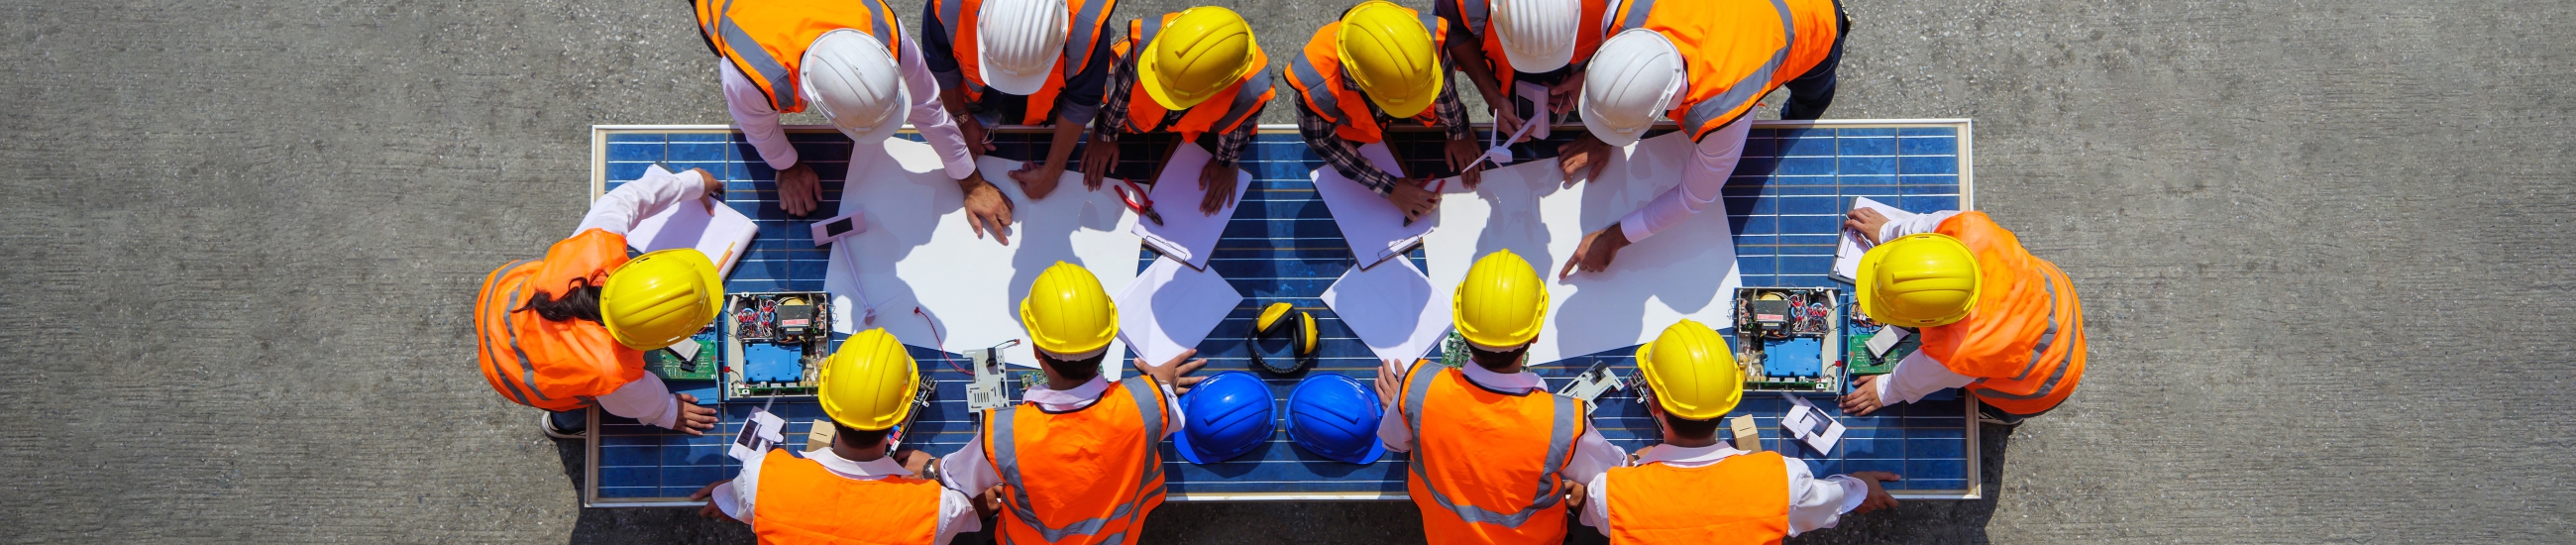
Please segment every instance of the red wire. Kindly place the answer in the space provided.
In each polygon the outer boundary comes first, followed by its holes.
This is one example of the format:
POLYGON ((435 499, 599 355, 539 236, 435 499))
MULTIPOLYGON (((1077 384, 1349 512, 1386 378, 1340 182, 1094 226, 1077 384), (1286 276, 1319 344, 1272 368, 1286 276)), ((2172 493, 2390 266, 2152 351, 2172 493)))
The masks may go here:
POLYGON ((911 313, 923 319, 934 335, 934 340, 939 346, 935 348, 941 355, 942 361, 946 363, 954 370, 971 374, 971 371, 957 364, 954 358, 944 348, 944 338, 939 331, 935 322, 928 317, 917 305, 911 313))

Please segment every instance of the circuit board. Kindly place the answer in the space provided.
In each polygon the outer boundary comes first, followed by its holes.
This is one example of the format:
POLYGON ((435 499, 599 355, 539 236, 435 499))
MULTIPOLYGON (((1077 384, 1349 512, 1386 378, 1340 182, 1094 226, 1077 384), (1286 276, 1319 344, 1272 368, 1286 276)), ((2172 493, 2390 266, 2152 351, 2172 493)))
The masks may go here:
POLYGON ((665 349, 644 351, 645 369, 665 380, 713 381, 718 377, 720 365, 719 358, 720 339, 715 328, 709 327, 691 338, 696 344, 694 357, 684 359, 665 349))
POLYGON ((1878 332, 1880 326, 1862 326, 1855 322, 1848 330, 1849 334, 1845 336, 1846 368, 1849 374, 1856 376, 1886 374, 1891 372, 1896 363, 1920 348, 1920 341, 1915 335, 1908 335, 1891 349, 1885 357, 1873 356, 1867 345, 1869 338, 1878 332))
POLYGON ((811 396, 816 393, 819 364, 827 354, 833 311, 828 294, 820 292, 771 292, 730 294, 723 321, 729 332, 722 381, 724 394, 728 399, 811 396))
POLYGON ((1762 287, 1737 290, 1734 347, 1739 365, 1744 373, 1747 391, 1838 392, 1843 386, 1842 358, 1840 297, 1838 289, 1762 287))

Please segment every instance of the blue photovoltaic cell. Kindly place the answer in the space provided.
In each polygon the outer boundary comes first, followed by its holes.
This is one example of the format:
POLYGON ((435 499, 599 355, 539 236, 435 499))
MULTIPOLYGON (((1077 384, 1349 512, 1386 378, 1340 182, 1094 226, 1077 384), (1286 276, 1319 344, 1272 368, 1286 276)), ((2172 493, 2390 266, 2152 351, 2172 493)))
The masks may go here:
MULTIPOLYGON (((1917 213, 1958 208, 1964 181, 1958 125, 1792 128, 1756 123, 1747 142, 1747 154, 1723 191, 1746 286, 1844 287, 1828 278, 1841 212, 1862 195, 1917 213)), ((1259 308, 1282 301, 1315 314, 1323 343, 1313 368, 1286 377, 1261 373, 1283 406, 1290 388, 1307 373, 1344 373, 1369 381, 1377 364, 1371 353, 1317 297, 1355 262, 1307 176, 1322 164, 1291 129, 1265 130, 1247 152, 1241 167, 1255 177, 1209 262, 1246 299, 1197 348, 1211 362, 1200 374, 1252 368, 1244 343, 1259 308)), ((726 283, 729 292, 821 291, 827 253, 810 245, 805 219, 788 218, 776 205, 772 171, 740 136, 726 129, 605 129, 605 163, 596 165, 608 189, 640 177, 646 165, 658 162, 675 169, 704 168, 725 180, 728 204, 752 217, 762 232, 726 283)), ((1781 441, 1778 420, 1790 403, 1777 394, 1752 394, 1737 409, 1762 425, 1765 447, 1805 458, 1820 475, 1882 469, 1907 476, 1886 486, 1894 490, 1960 494, 1973 483, 1964 402, 1952 399, 1897 406, 1867 417, 1842 417, 1829 397, 1810 398, 1850 428, 1837 452, 1822 455, 1781 441)), ((728 440, 761 400, 720 403, 721 425, 705 436, 690 436, 599 413, 593 503, 609 505, 678 501, 707 482, 731 477, 740 466, 722 453, 728 440)), ((1167 441, 1162 447, 1172 499, 1258 499, 1257 494, 1297 494, 1312 497, 1399 498, 1405 493, 1403 457, 1395 452, 1368 467, 1343 463, 1302 452, 1280 431, 1269 442, 1234 460, 1203 466, 1182 462, 1167 441)), ((911 347, 935 393, 932 403, 902 435, 907 446, 941 454, 961 448, 977 427, 963 406, 966 374, 951 366, 952 355, 911 347)), ((828 128, 791 131, 790 139, 823 181, 823 210, 837 209, 850 143, 828 128)), ((1622 390, 1602 396, 1591 421, 1611 442, 1632 450, 1652 443, 1657 432, 1633 394, 1622 390)), ((1446 175, 1437 132, 1396 132, 1388 141, 1414 175, 1446 175)), ((1154 135, 1122 141, 1121 161, 1110 176, 1148 178, 1172 137, 1154 135)), ((1600 361, 1632 376, 1631 347, 1533 365, 1531 371, 1559 382, 1600 361)), ((788 443, 798 446, 821 411, 811 401, 779 400, 768 409, 788 419, 788 443)), ((998 132, 999 157, 1033 159, 1047 147, 1044 133, 998 132)), ((1553 139, 1513 146, 1520 161, 1548 158, 1578 130, 1560 130, 1553 139)), ((1156 256, 1140 246, 1139 269, 1156 256)), ((1425 265, 1418 249, 1408 257, 1425 265)))

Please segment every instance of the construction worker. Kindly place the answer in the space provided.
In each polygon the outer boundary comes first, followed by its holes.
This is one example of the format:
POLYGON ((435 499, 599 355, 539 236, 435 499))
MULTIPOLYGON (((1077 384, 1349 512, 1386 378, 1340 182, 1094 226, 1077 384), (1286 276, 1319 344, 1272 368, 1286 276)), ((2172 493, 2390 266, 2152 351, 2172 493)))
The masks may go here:
POLYGON ((724 206, 708 196, 721 194, 723 185, 709 173, 695 169, 681 173, 653 172, 597 197, 572 236, 553 244, 541 260, 517 260, 489 273, 475 302, 474 319, 480 368, 492 387, 509 401, 553 412, 541 421, 541 430, 554 438, 579 438, 586 432, 588 407, 596 405, 610 414, 700 436, 717 422, 716 412, 688 394, 674 394, 646 369, 642 351, 662 349, 696 334, 717 316, 723 289, 713 262, 694 249, 663 250, 629 259, 626 235, 641 219, 675 206, 724 206))
POLYGON ((1910 403, 1943 388, 1965 388, 1979 400, 1980 421, 2009 426, 2057 407, 2078 387, 2085 365, 2085 332, 2079 297, 2073 284, 2057 266, 2026 251, 2015 234, 2001 227, 1983 212, 1942 211, 1893 222, 1872 209, 1851 210, 1843 226, 1879 243, 1864 254, 1857 271, 1855 302, 1863 314, 1884 325, 1915 328, 1922 348, 1900 360, 1888 375, 1860 378, 1841 402, 1846 414, 1865 415, 1891 403, 1910 403))
POLYGON ((976 171, 968 142, 938 103, 938 87, 923 56, 883 0, 829 2, 786 0, 695 1, 693 6, 704 43, 726 62, 719 63, 720 80, 729 111, 744 135, 768 166, 776 170, 776 190, 783 210, 800 217, 815 209, 822 195, 815 172, 798 154, 780 127, 779 115, 816 109, 841 132, 862 147, 880 143, 909 121, 941 157, 946 175, 958 181, 971 228, 980 236, 989 230, 999 242, 1008 243, 1003 229, 1011 223, 1012 203, 976 171))
POLYGON ((976 504, 965 494, 945 488, 924 473, 932 457, 917 450, 888 451, 910 415, 920 380, 915 362, 894 336, 879 328, 849 336, 821 365, 817 399, 831 423, 829 447, 806 452, 777 447, 744 462, 737 478, 708 484, 689 497, 710 502, 699 513, 708 518, 724 516, 750 524, 762 543, 810 543, 865 538, 872 543, 946 544, 958 533, 982 529, 976 504))
MULTIPOLYGON (((1446 80, 1447 64, 1442 58, 1447 26, 1437 17, 1381 0, 1367 1, 1344 11, 1338 20, 1322 25, 1284 72, 1297 97, 1300 133, 1312 149, 1342 177, 1358 182, 1384 196, 1411 220, 1437 205, 1438 195, 1427 177, 1412 177, 1373 165, 1361 152, 1363 145, 1384 148, 1384 130, 1402 119, 1445 129, 1443 155, 1452 169, 1466 169, 1482 152, 1473 141, 1464 106, 1446 80)), ((1472 186, 1482 181, 1478 172, 1462 172, 1462 181, 1472 186)))
POLYGON ((1606 441, 1588 422, 1583 402, 1551 393, 1544 379, 1523 369, 1527 348, 1539 335, 1549 298, 1540 275, 1525 260, 1505 249, 1479 258, 1453 296, 1453 325, 1468 343, 1474 364, 1451 369, 1422 360, 1405 369, 1398 361, 1384 361, 1375 384, 1381 403, 1387 407, 1378 433, 1389 451, 1410 451, 1408 490, 1423 519, 1428 541, 1435 543, 1560 543, 1568 531, 1565 497, 1627 459, 1626 451, 1606 441))
POLYGON ((1816 479, 1806 463, 1752 446, 1750 452, 1719 441, 1724 416, 1737 405, 1743 391, 1743 376, 1724 338, 1703 324, 1685 319, 1665 329, 1654 341, 1639 348, 1634 358, 1645 381, 1646 407, 1659 424, 1663 443, 1642 449, 1632 466, 1611 469, 1588 485, 1581 520, 1619 543, 1778 543, 1784 538, 1836 525, 1843 513, 1863 513, 1897 504, 1879 483, 1900 479, 1897 475, 1872 470, 1816 479))
POLYGON ((964 135, 977 155, 991 149, 989 127, 1005 123, 1053 127, 1048 156, 1009 173, 1031 199, 1040 199, 1053 192, 1086 125, 1100 112, 1115 41, 1106 36, 1116 0, 1027 0, 930 0, 924 3, 923 30, 927 58, 942 88, 941 98, 950 113, 958 117, 964 135))
POLYGON ((1158 366, 1135 361, 1140 374, 1114 383, 1102 379, 1102 366, 1118 327, 1117 309, 1094 275, 1079 266, 1059 262, 1038 275, 1020 306, 1020 316, 1047 381, 1030 387, 1018 406, 983 411, 980 431, 963 448, 940 459, 932 469, 951 489, 979 493, 998 487, 1002 506, 995 537, 998 542, 1072 544, 1135 543, 1147 515, 1164 500, 1164 477, 1157 443, 1180 430, 1187 420, 1177 399, 1202 378, 1182 376, 1206 364, 1191 349, 1158 366))
MULTIPOLYGON (((1601 20, 1610 0, 1435 0, 1433 12, 1447 22, 1449 35, 1467 38, 1448 41, 1447 51, 1459 70, 1475 84, 1496 119, 1493 130, 1509 136, 1533 118, 1552 120, 1573 110, 1582 85, 1584 69, 1602 41, 1601 20), (1517 100, 1527 94, 1537 94, 1539 101, 1517 100)), ((1545 138, 1549 130, 1545 121, 1521 140, 1545 138)))
POLYGON ((1848 18, 1841 15, 1839 0, 1625 0, 1608 16, 1609 35, 1587 69, 1578 110, 1589 135, 1560 148, 1561 165, 1571 181, 1579 170, 1587 181, 1599 176, 1613 149, 1630 145, 1652 128, 1660 112, 1676 120, 1697 145, 1679 184, 1613 225, 1586 235, 1560 272, 1561 277, 1580 271, 1605 271, 1621 248, 1685 221, 1719 202, 1720 192, 1742 156, 1751 113, 1765 94, 1786 86, 1795 97, 1781 115, 1786 119, 1814 119, 1829 105, 1848 18))
POLYGON ((1236 13, 1223 7, 1201 6, 1151 19, 1131 21, 1127 39, 1114 48, 1119 57, 1110 70, 1105 114, 1095 116, 1083 168, 1086 187, 1096 188, 1105 174, 1114 167, 1119 152, 1116 142, 1122 134, 1168 131, 1209 151, 1212 157, 1198 172, 1198 185, 1206 193, 1198 209, 1210 216, 1229 205, 1241 170, 1238 162, 1254 136, 1260 112, 1274 95, 1265 59, 1248 24, 1236 13))

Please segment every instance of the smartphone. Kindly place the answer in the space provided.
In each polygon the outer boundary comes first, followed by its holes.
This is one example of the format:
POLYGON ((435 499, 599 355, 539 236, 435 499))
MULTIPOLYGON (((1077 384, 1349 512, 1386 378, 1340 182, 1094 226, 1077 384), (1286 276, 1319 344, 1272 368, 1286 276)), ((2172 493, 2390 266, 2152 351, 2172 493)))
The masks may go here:
POLYGON ((814 221, 811 225, 812 233, 811 238, 816 247, 821 247, 830 244, 850 235, 865 231, 865 225, 862 212, 854 212, 847 215, 814 221))

